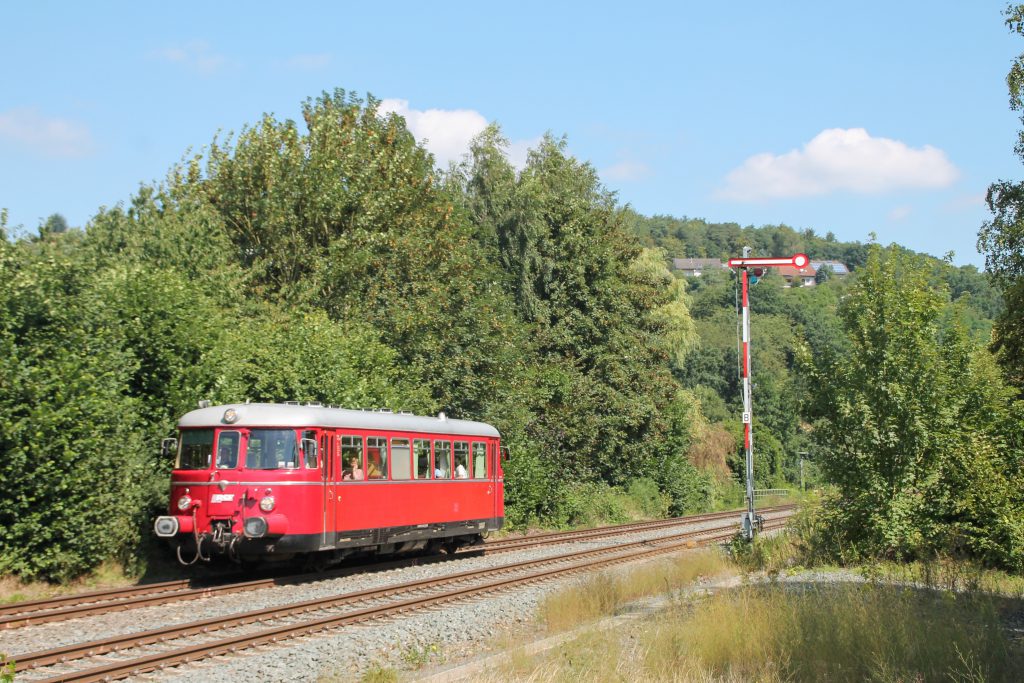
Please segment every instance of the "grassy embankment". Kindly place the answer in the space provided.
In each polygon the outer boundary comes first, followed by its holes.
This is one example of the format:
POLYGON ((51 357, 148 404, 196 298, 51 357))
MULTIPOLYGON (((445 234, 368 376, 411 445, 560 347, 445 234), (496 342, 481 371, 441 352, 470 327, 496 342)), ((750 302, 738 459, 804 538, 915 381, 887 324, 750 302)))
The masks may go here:
POLYGON ((59 584, 41 581, 22 581, 12 576, 0 576, 0 604, 4 604, 32 600, 43 599, 62 595, 79 593, 108 588, 131 585, 137 582, 137 578, 128 575, 116 562, 106 562, 89 575, 64 584, 59 584))
POLYGON ((1024 579, 950 560, 907 565, 879 564, 839 573, 822 567, 812 576, 801 575, 800 550, 788 537, 762 540, 752 551, 726 561, 709 552, 681 557, 676 562, 642 569, 627 575, 599 575, 546 599, 539 616, 550 632, 575 628, 618 613, 639 596, 661 594, 669 598, 663 608, 652 617, 611 628, 586 628, 555 648, 531 658, 520 649, 509 650, 503 664, 487 673, 488 680, 557 681, 567 680, 766 681, 872 680, 883 681, 987 681, 1020 680, 1024 677, 1024 646, 1010 636, 1008 624, 1023 607, 1024 579), (722 577, 731 571, 742 574, 740 585, 709 595, 686 595, 675 590, 690 577, 722 577))

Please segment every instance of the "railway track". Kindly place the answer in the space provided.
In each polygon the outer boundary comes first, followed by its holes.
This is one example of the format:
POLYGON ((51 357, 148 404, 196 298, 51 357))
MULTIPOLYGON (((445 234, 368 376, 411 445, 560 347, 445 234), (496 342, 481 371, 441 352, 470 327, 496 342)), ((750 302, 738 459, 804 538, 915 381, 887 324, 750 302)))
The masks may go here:
MULTIPOLYGON (((48 599, 0 605, 0 630, 60 621, 118 611, 268 588, 345 577, 369 570, 379 570, 446 560, 451 556, 436 556, 426 558, 410 558, 380 562, 373 565, 306 574, 272 577, 201 586, 196 586, 191 580, 183 579, 127 588, 110 589, 48 599)), ((513 551, 544 545, 602 538, 626 533, 648 531, 735 517, 741 511, 724 511, 648 522, 631 523, 563 532, 554 532, 522 537, 489 541, 462 551, 488 554, 513 551)), ((779 506, 761 511, 769 514, 791 509, 796 506, 779 506)))
MULTIPOLYGON (((731 538, 738 530, 734 522, 706 529, 685 531, 667 536, 576 552, 377 588, 167 627, 12 657, 16 662, 16 671, 46 682, 112 680, 310 634, 355 623, 382 618, 520 586, 708 544, 731 538)), ((765 530, 782 527, 789 516, 784 510, 781 517, 766 520, 765 530)))

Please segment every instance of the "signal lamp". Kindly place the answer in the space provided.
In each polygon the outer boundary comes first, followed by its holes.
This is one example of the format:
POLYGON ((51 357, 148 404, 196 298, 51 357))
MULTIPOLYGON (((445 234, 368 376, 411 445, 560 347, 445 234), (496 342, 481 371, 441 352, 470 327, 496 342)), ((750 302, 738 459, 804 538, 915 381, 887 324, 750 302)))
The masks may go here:
POLYGON ((272 512, 275 507, 275 498, 269 495, 262 498, 259 505, 260 509, 264 512, 272 512))
POLYGON ((183 495, 185 496, 180 497, 177 503, 178 509, 181 511, 186 511, 191 507, 192 499, 187 495, 183 495))

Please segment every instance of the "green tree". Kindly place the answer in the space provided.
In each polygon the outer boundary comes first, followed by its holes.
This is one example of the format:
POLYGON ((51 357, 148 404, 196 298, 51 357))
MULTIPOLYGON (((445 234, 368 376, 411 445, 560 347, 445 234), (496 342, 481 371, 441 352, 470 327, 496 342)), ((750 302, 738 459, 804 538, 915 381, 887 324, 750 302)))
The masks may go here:
POLYGON ((128 564, 153 493, 154 449, 142 439, 143 403, 125 392, 138 363, 125 346, 119 321, 102 296, 103 287, 64 239, 39 242, 0 243, 0 327, 0 479, 4 485, 4 496, 0 497, 0 573, 13 573, 23 577, 65 580, 81 574, 109 557, 120 556, 128 564))
POLYGON ((212 223, 230 244, 229 254, 245 275, 245 295, 303 309, 319 309, 339 323, 370 326, 380 341, 398 352, 398 361, 432 396, 432 409, 443 408, 455 414, 481 414, 498 387, 496 379, 509 376, 518 332, 493 262, 483 256, 472 227, 434 170, 432 156, 416 143, 400 116, 379 114, 374 98, 365 102, 340 90, 307 101, 303 107, 304 133, 296 123, 265 116, 258 125, 243 130, 235 140, 214 141, 204 159, 198 156, 172 171, 165 195, 180 209, 212 223))
MULTIPOLYGON (((979 232, 978 249, 986 256, 986 268, 1003 294, 1006 305, 995 324, 993 347, 1006 371, 1008 379, 1019 388, 1024 389, 1024 343, 1019 333, 1024 325, 1024 310, 1020 305, 1024 300, 1024 183, 1018 181, 998 180, 989 186, 985 200, 993 218, 983 224, 979 232)), ((1024 53, 1014 60, 1006 79, 1009 92, 1011 110, 1020 112, 1024 124, 1024 53)), ((1004 13, 1006 26, 1014 33, 1024 37, 1024 5, 1009 5, 1004 13)), ((1024 160, 1024 127, 1019 132, 1014 150, 1018 157, 1024 160)))
POLYGON ((976 347, 958 324, 944 330, 939 324, 946 300, 943 292, 928 285, 928 265, 918 258, 894 249, 887 254, 876 245, 839 311, 849 342, 849 352, 841 356, 828 352, 814 356, 805 348, 801 357, 819 450, 818 463, 828 480, 835 484, 840 497, 826 505, 824 519, 835 549, 858 555, 907 557, 938 550, 971 553, 988 561, 1014 566, 1021 566, 1021 526, 1011 511, 1020 501, 1019 452, 1007 430, 1019 422, 1019 411, 993 372, 987 352, 976 347))
POLYGON ((69 228, 66 219, 60 213, 54 213, 48 217, 46 221, 39 227, 39 238, 45 238, 51 235, 56 235, 65 233, 69 228))
POLYGON ((466 207, 485 243, 493 246, 506 273, 505 284, 531 334, 533 351, 541 365, 532 375, 536 389, 524 437, 540 442, 570 475, 618 483, 651 471, 667 452, 662 436, 673 429, 665 411, 675 398, 677 388, 668 371, 668 362, 681 365, 696 340, 683 287, 665 268, 663 254, 643 251, 627 227, 629 216, 615 206, 614 197, 602 188, 593 168, 565 154, 565 141, 547 137, 529 154, 526 167, 517 176, 503 153, 504 138, 493 127, 478 138, 458 183, 466 195, 466 207))
POLYGON ((384 408, 423 412, 431 405, 431 398, 425 387, 417 385, 400 367, 398 353, 380 342, 372 327, 358 323, 343 324, 332 320, 320 310, 307 313, 287 313, 266 305, 263 310, 246 317, 225 334, 225 339, 211 349, 208 365, 216 371, 215 385, 210 395, 212 399, 225 402, 248 400, 270 402, 285 400, 314 401, 351 407, 384 408))

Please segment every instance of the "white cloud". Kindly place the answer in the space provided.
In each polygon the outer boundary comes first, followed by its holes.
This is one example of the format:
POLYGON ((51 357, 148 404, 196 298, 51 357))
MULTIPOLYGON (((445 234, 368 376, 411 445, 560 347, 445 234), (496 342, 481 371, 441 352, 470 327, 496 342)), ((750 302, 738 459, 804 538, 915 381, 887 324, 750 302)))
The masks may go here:
POLYGON ((610 181, 635 181, 644 179, 651 175, 651 170, 649 166, 641 162, 630 161, 628 160, 613 165, 604 169, 600 172, 601 177, 610 181))
POLYGON ((331 61, 331 55, 327 53, 318 53, 314 54, 301 54, 295 55, 285 61, 285 66, 296 69, 305 70, 315 70, 327 67, 331 61))
POLYGON ((728 174, 725 186, 716 194, 719 198, 743 201, 821 195, 837 191, 848 191, 860 194, 876 194, 895 189, 947 187, 957 179, 959 172, 942 150, 928 145, 915 149, 898 140, 871 137, 864 128, 848 129, 825 129, 800 149, 777 155, 765 153, 750 157, 738 168, 728 174))
POLYGON ((506 150, 505 150, 509 161, 515 169, 522 170, 526 166, 529 150, 537 147, 543 139, 542 135, 534 138, 516 141, 511 142, 506 150))
MULTIPOLYGON (((432 109, 423 111, 410 108, 408 100, 399 99, 384 99, 379 103, 378 112, 383 116, 392 113, 402 116, 413 136, 433 154, 438 166, 445 167, 452 161, 459 162, 468 151, 472 139, 483 131, 488 124, 487 119, 477 111, 465 109, 449 110, 432 109)), ((525 167, 529 150, 541 143, 541 136, 530 139, 512 141, 505 151, 510 162, 518 171, 525 167)))
POLYGON ((4 140, 49 157, 76 158, 87 156, 93 152, 94 146, 91 133, 84 124, 67 119, 47 117, 34 108, 15 108, 0 113, 0 140, 4 140))
POLYGON ((204 41, 194 41, 181 46, 170 47, 153 51, 151 56, 162 61, 182 65, 203 75, 209 75, 227 66, 228 62, 226 57, 213 51, 208 43, 204 41))
POLYGON ((423 144, 434 156, 438 165, 444 168, 451 161, 458 161, 468 150, 471 139, 486 129, 487 121, 484 116, 473 110, 449 110, 431 109, 424 111, 410 109, 408 100, 392 99, 381 100, 378 110, 380 114, 395 113, 403 117, 409 129, 417 140, 423 144))
POLYGON ((909 217, 912 212, 911 206, 899 206, 892 209, 888 214, 888 219, 891 221, 901 221, 909 217))

